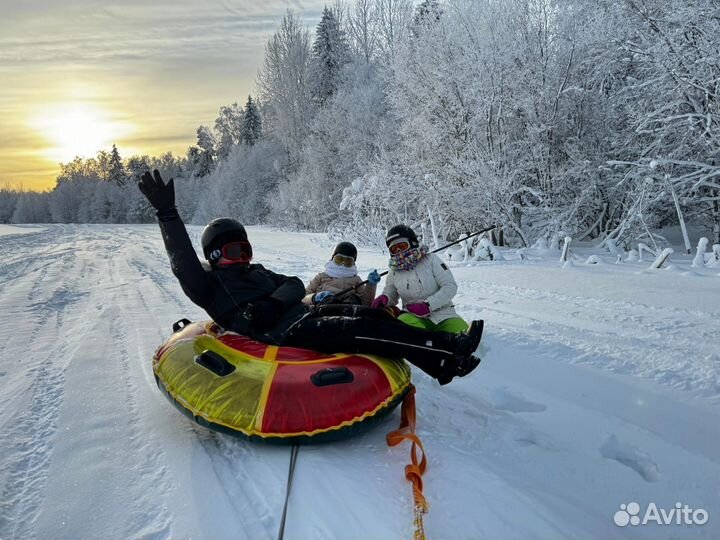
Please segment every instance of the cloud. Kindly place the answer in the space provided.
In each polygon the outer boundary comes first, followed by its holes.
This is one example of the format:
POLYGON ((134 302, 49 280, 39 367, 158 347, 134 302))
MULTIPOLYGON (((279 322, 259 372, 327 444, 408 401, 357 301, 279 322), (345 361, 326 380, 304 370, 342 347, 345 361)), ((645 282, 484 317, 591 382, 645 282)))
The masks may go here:
POLYGON ((201 124, 211 125, 220 106, 236 101, 242 102, 253 92, 257 69, 261 65, 265 44, 287 9, 292 7, 314 28, 325 2, 312 0, 215 0, 204 2, 193 0, 131 0, 111 2, 103 0, 24 0, 3 6, 0 24, 0 124, 0 152, 13 151, 13 164, 0 164, 0 186, 17 178, 25 179, 35 171, 51 184, 47 164, 27 157, 41 154, 42 137, 30 130, 26 120, 44 105, 84 101, 126 117, 141 126, 133 140, 119 142, 148 154, 166 149, 180 152, 194 142, 196 127, 201 124))
POLYGON ((15 35, 4 33, 0 41, 0 69, 26 69, 30 67, 63 69, 69 64, 101 67, 107 63, 136 63, 149 65, 170 62, 191 66, 202 60, 224 61, 245 57, 255 62, 261 54, 265 43, 274 30, 282 13, 276 14, 233 16, 214 14, 192 15, 183 13, 149 17, 136 15, 115 18, 108 15, 79 24, 69 24, 49 34, 43 25, 33 31, 15 35))

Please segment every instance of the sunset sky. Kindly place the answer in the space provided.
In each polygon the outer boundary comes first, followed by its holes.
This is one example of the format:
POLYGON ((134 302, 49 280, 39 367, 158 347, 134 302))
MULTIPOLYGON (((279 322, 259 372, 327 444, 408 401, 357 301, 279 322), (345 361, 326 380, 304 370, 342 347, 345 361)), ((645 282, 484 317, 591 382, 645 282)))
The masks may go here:
POLYGON ((220 107, 237 101, 243 104, 249 93, 254 93, 256 72, 262 62, 264 46, 288 7, 301 14, 312 30, 319 20, 324 0, 144 0, 114 1, 100 0, 0 0, 0 186, 44 190, 54 186, 59 162, 71 160, 77 154, 87 157, 115 143, 124 157, 137 153, 154 155, 168 150, 182 154, 195 140, 195 129, 201 124, 212 125, 220 107))

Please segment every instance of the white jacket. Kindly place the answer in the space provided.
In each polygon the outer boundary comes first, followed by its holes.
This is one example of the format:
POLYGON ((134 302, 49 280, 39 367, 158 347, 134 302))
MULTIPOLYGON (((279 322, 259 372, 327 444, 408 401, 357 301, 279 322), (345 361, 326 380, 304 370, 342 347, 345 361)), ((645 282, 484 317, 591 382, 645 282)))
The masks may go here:
POLYGON ((411 270, 404 270, 390 269, 388 274, 383 292, 389 299, 389 306, 396 306, 401 299, 404 307, 412 303, 427 302, 431 311, 429 319, 436 324, 449 318, 459 316, 454 309, 452 301, 457 291, 457 286, 451 271, 437 255, 430 253, 411 270))

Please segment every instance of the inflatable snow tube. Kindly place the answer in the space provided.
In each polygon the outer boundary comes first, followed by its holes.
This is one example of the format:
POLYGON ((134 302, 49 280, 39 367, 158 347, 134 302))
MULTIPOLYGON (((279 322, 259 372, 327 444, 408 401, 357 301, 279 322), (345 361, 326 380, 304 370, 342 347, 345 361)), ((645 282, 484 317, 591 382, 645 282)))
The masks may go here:
POLYGON ((323 442, 348 437, 370 426, 397 406, 411 387, 410 370, 405 361, 362 354, 327 354, 305 349, 267 345, 239 334, 223 330, 213 322, 192 323, 185 320, 175 323, 173 335, 157 350, 153 359, 153 369, 158 387, 175 406, 200 425, 223 432, 263 441, 296 444, 323 442))

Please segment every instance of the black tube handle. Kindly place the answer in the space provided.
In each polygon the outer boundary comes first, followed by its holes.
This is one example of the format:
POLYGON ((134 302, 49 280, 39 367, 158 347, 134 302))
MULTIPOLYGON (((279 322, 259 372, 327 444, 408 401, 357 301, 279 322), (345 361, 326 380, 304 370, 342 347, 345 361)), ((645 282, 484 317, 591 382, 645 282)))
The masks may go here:
POLYGON ((315 386, 326 386, 338 384, 346 384, 354 381, 354 376, 352 372, 345 367, 337 367, 333 368, 328 368, 315 372, 310 378, 315 386))
POLYGON ((195 362, 219 376, 223 377, 235 371, 236 367, 219 354, 212 351, 205 351, 195 358, 195 362))
POLYGON ((186 318, 184 318, 175 322, 172 327, 174 333, 180 330, 190 324, 192 324, 190 320, 186 318))

